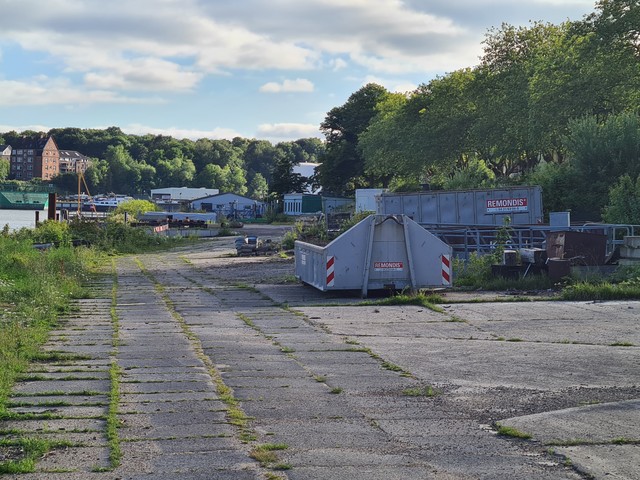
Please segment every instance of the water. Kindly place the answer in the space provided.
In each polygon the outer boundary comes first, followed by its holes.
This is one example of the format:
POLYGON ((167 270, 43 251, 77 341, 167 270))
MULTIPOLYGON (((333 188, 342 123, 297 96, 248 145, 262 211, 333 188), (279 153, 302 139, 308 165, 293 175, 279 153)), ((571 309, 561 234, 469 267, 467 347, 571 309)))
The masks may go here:
MULTIPOLYGON (((35 227, 36 210, 20 210, 0 209, 0 230, 7 224, 9 225, 9 230, 13 231, 24 227, 31 228, 35 227)), ((47 219, 47 211, 42 209, 39 213, 40 222, 47 219)))

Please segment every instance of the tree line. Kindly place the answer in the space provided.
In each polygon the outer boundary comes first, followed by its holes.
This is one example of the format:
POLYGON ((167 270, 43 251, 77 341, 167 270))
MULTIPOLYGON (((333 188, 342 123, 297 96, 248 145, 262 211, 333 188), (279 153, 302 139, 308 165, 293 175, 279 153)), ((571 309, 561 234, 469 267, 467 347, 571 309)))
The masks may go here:
MULTIPOLYGON (((179 185, 214 188, 260 198, 302 190, 309 181, 323 186, 324 192, 336 195, 353 195, 356 188, 384 187, 394 190, 487 188, 515 184, 541 184, 546 212, 570 210, 574 219, 640 223, 640 3, 636 0, 598 0, 593 13, 580 20, 555 24, 536 22, 522 28, 506 24, 487 32, 478 66, 457 70, 424 83, 412 92, 392 93, 380 85, 368 84, 352 94, 345 103, 330 110, 319 127, 326 140, 311 138, 273 144, 264 140, 237 138, 230 140, 179 140, 166 136, 128 136, 115 126, 101 131, 66 128, 49 130, 62 149, 77 150, 97 160, 86 174, 92 189, 134 194, 155 188, 179 185), (306 179, 292 173, 293 165, 307 161, 320 163, 316 178, 306 179)), ((72 190, 76 177, 59 176, 55 183, 72 190)), ((18 133, 7 132, 0 139, 9 144, 18 133)))
POLYGON ((480 64, 438 77, 408 93, 391 93, 379 85, 369 84, 352 94, 345 104, 330 110, 321 126, 326 138, 326 151, 320 167, 320 183, 335 194, 350 194, 358 187, 389 187, 395 190, 414 190, 422 187, 451 189, 478 188, 521 183, 543 185, 546 210, 571 210, 575 218, 597 220, 603 214, 608 221, 640 223, 640 212, 634 217, 611 205, 625 198, 632 199, 640 194, 640 5, 637 0, 599 0, 593 13, 580 20, 556 25, 538 22, 522 28, 504 24, 487 32, 480 64))
MULTIPOLYGON (((231 192, 259 199, 266 199, 271 192, 275 195, 303 189, 310 180, 293 173, 293 166, 303 162, 317 163, 324 150, 324 144, 319 138, 307 138, 273 144, 269 141, 243 138, 238 137, 231 140, 213 140, 205 138, 196 140, 184 139, 179 140, 170 136, 156 135, 132 135, 123 133, 117 126, 104 129, 56 128, 46 132, 25 131, 20 133, 13 131, 0 134, 0 144, 16 144, 25 137, 37 138, 44 134, 52 136, 61 150, 75 150, 93 159, 85 177, 91 192, 113 192, 132 195, 148 194, 151 189, 178 186, 217 188, 222 192, 231 192)), ((52 180, 59 190, 71 192, 77 191, 77 174, 62 174, 52 180)), ((4 167, 0 167, 0 178, 6 178, 9 172, 8 164, 4 161, 4 167)))

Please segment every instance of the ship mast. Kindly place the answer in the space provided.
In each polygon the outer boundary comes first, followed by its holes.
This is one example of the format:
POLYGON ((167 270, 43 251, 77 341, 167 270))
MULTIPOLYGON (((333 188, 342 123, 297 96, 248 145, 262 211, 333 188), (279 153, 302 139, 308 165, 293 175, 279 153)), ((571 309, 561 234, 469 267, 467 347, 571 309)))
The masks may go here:
POLYGON ((77 209, 77 214, 79 218, 81 215, 82 204, 81 193, 81 185, 85 185, 84 186, 86 190, 88 199, 90 203, 93 207, 94 212, 95 210, 95 206, 86 181, 82 172, 78 172, 78 186, 77 209))

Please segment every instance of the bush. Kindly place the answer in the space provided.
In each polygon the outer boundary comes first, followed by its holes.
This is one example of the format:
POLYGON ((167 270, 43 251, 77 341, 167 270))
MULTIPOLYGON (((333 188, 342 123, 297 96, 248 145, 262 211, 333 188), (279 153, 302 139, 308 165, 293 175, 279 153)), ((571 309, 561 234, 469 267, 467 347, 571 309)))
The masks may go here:
POLYGON ((140 214, 150 211, 155 211, 159 210, 158 206, 152 202, 147 200, 129 200, 121 203, 117 206, 112 215, 121 215, 123 216, 126 212, 130 217, 130 221, 140 216, 140 214))
POLYGON ((467 262, 457 258, 453 260, 454 286, 482 288, 491 279, 491 266, 494 262, 494 257, 490 255, 479 256, 476 252, 472 252, 467 262))
POLYGON ((617 183, 610 188, 609 195, 609 202, 604 209, 603 218, 606 222, 622 224, 640 224, 640 175, 634 180, 626 174, 619 178, 617 183))
POLYGON ((133 253, 177 245, 184 242, 184 239, 177 237, 165 237, 154 234, 143 228, 135 227, 109 219, 105 222, 97 222, 89 220, 76 219, 68 225, 73 239, 81 241, 90 245, 99 250, 110 253, 133 253))
POLYGON ((302 222, 296 222, 291 230, 284 235, 282 242, 282 248, 286 250, 294 249, 295 241, 299 240, 320 245, 328 243, 328 235, 324 224, 318 223, 306 224, 302 222))

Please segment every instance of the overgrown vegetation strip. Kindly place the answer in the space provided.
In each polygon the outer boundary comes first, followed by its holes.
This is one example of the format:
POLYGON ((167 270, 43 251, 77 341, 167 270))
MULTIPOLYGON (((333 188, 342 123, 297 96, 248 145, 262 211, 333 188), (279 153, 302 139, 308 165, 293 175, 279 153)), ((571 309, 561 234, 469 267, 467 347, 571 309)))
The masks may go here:
POLYGON ((117 312, 117 302, 118 280, 117 273, 114 262, 112 262, 112 288, 110 312, 110 316, 113 330, 112 337, 112 349, 111 353, 109 374, 110 382, 110 389, 109 406, 107 416, 106 436, 109 443, 109 465, 112 470, 120 465, 122 455, 118 430, 119 424, 118 417, 118 413, 120 398, 120 389, 121 369, 117 362, 117 357, 120 340, 120 324, 117 312))

